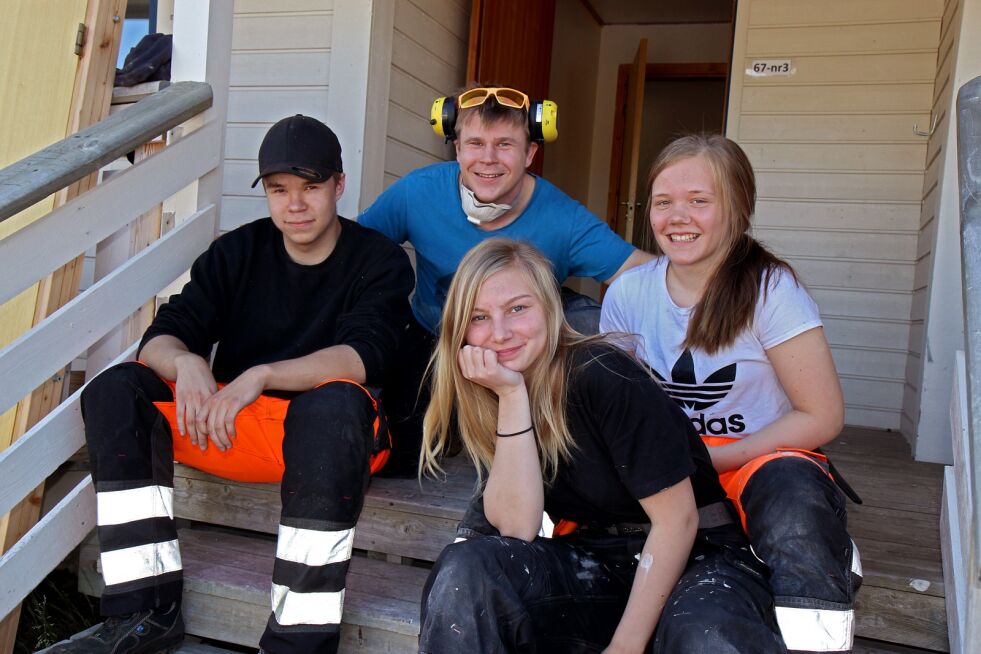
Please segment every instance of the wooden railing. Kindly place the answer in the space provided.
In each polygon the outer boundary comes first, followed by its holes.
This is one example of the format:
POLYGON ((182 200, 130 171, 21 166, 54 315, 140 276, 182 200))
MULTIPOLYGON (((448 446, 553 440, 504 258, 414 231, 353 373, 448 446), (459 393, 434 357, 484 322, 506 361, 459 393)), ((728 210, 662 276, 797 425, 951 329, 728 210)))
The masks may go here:
MULTIPOLYGON (((0 351, 0 414, 54 375, 188 269, 217 233, 231 26, 231 0, 177 0, 174 19, 174 76, 182 80, 86 129, 0 171, 0 222, 152 138, 169 132, 168 147, 0 241, 0 302, 6 301, 176 193, 183 193, 185 208, 178 214, 175 228, 0 351)), ((95 524, 95 501, 91 479, 87 477, 0 558, 0 618, 11 612, 28 593, 81 542, 95 524)), ((0 516, 18 504, 85 443, 77 391, 0 454, 0 516)), ((131 345, 117 360, 131 357, 136 345, 131 345)))
POLYGON ((953 543, 950 577, 953 582, 954 607, 948 602, 948 612, 956 616, 950 630, 952 651, 974 652, 981 641, 981 76, 960 87, 957 103, 957 135, 965 341, 965 353, 958 353, 952 402, 952 421, 954 428, 954 465, 944 491, 954 496, 949 505, 950 538, 953 543))

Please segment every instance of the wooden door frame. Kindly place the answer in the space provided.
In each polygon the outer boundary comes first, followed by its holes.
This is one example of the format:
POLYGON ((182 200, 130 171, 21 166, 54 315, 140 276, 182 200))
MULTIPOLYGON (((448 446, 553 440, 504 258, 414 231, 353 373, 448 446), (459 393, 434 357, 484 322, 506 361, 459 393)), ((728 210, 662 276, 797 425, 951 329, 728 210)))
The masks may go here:
MULTIPOLYGON (((617 230, 616 219, 617 202, 620 190, 626 114, 627 88, 631 64, 621 64, 618 69, 614 121, 611 153, 607 211, 605 218, 607 223, 612 229, 617 230)), ((646 63, 645 81, 656 80, 704 80, 719 79, 729 81, 729 64, 725 62, 711 63, 646 63)), ((723 125, 725 120, 724 108, 723 125)))

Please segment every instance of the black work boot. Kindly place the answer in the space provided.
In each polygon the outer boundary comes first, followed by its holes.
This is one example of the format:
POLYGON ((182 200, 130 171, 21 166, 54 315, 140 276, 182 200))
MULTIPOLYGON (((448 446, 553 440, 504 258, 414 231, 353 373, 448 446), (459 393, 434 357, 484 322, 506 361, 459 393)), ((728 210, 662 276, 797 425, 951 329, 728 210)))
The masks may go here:
POLYGON ((93 634, 57 644, 47 651, 51 654, 168 654, 176 649, 182 644, 185 632, 180 605, 176 603, 165 609, 148 610, 121 616, 109 616, 93 634))

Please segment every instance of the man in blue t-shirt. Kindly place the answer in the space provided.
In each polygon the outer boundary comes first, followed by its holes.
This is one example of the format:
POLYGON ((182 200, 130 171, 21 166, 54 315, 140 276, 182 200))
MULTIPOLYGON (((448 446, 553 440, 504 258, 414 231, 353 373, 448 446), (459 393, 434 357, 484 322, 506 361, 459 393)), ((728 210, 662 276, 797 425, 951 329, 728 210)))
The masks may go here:
MULTIPOLYGON (((413 171, 388 188, 358 219, 359 223, 382 232, 397 243, 412 242, 416 255, 417 284, 411 307, 417 323, 407 333, 395 378, 385 385, 390 395, 385 399, 393 432, 403 445, 421 439, 421 416, 429 399, 427 389, 419 390, 422 374, 431 353, 451 278, 465 253, 486 238, 498 236, 531 242, 548 257, 560 282, 569 276, 591 277, 609 283, 623 271, 649 260, 651 256, 626 243, 595 215, 546 180, 527 172, 543 138, 539 111, 533 112, 537 120, 530 120, 528 96, 512 89, 473 87, 445 100, 456 119, 442 125, 443 132, 454 139, 457 161, 436 164, 413 171)), ((572 325, 581 331, 597 332, 600 306, 584 297, 564 290, 564 295, 572 300, 565 309, 572 325)), ((390 461, 386 469, 393 474, 412 463, 390 461)))

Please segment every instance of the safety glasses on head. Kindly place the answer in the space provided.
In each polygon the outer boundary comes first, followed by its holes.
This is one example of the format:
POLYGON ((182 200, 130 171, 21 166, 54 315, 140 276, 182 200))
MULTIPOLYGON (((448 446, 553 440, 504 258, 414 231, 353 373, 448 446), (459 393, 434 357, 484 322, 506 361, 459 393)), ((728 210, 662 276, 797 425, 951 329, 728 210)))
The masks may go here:
POLYGON ((538 100, 530 101, 525 93, 511 88, 501 87, 481 87, 464 91, 458 97, 448 96, 436 98, 431 109, 430 124, 437 135, 445 138, 447 142, 456 138, 456 123, 459 110, 469 109, 480 106, 490 97, 494 97, 501 106, 526 111, 530 140, 537 143, 553 142, 558 134, 556 103, 550 100, 538 100))
POLYGON ((528 109, 530 104, 528 96, 522 92, 512 88, 492 87, 482 87, 469 90, 461 94, 458 98, 459 109, 466 109, 476 107, 482 104, 490 97, 494 97, 500 105, 516 109, 528 109))

